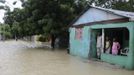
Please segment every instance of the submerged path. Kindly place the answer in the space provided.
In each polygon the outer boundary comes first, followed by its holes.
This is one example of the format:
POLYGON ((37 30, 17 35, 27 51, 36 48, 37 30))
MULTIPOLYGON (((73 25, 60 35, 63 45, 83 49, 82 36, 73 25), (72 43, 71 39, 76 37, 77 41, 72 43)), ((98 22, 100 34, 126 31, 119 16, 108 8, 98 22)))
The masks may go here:
POLYGON ((48 49, 34 48, 37 46, 34 44, 29 43, 22 41, 8 41, 4 42, 0 42, 0 75, 134 75, 134 71, 129 71, 124 69, 116 68, 106 63, 90 61, 73 56, 66 54, 68 53, 64 50, 57 50, 53 51, 48 49))

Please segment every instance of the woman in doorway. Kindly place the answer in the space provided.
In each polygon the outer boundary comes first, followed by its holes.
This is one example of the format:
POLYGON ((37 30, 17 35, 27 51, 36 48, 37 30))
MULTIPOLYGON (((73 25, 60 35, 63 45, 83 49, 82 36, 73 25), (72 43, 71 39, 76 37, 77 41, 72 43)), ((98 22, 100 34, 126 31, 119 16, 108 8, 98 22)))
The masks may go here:
POLYGON ((113 40, 112 53, 113 55, 117 55, 119 51, 120 47, 120 45, 116 38, 113 39, 113 40))
POLYGON ((105 53, 110 54, 111 46, 111 40, 110 42, 109 37, 106 37, 105 48, 105 53))

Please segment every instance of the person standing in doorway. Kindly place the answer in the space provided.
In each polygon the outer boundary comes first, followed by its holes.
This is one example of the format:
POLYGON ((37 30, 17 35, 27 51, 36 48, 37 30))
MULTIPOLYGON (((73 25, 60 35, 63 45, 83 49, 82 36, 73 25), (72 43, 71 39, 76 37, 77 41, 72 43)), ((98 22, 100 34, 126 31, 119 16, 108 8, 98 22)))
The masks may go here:
POLYGON ((109 37, 106 37, 105 48, 105 53, 110 54, 111 46, 111 40, 110 42, 109 37))
POLYGON ((118 41, 117 41, 115 37, 113 40, 112 50, 112 54, 115 55, 117 55, 119 51, 120 47, 120 45, 118 41))
POLYGON ((100 59, 102 47, 102 35, 99 33, 97 37, 97 43, 96 48, 97 46, 97 58, 99 58, 100 59))

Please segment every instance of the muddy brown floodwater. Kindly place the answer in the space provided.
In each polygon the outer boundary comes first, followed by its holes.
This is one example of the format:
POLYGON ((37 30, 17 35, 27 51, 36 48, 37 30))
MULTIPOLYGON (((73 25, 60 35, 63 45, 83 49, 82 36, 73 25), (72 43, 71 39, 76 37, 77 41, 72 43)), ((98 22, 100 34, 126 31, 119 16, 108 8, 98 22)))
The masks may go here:
POLYGON ((48 49, 42 49, 28 48, 31 46, 29 46, 30 44, 26 42, 22 41, 9 41, 5 42, 0 42, 0 75, 134 75, 134 71, 130 71, 112 66, 106 63, 91 61, 84 59, 79 58, 74 56, 68 55, 65 50, 57 50, 53 51, 48 49))

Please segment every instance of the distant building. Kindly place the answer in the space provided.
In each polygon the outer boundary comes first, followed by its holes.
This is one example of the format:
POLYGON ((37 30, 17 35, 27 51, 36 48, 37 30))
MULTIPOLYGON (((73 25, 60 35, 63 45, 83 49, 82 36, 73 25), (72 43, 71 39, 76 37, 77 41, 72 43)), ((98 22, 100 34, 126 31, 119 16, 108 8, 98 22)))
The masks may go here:
POLYGON ((69 30, 70 32, 70 54, 72 55, 76 55, 84 58, 91 59, 97 59, 97 53, 96 44, 97 34, 100 33, 102 34, 102 51, 100 60, 114 64, 117 64, 128 69, 134 69, 134 21, 134 13, 132 12, 118 11, 120 10, 107 9, 99 7, 95 7, 91 6, 88 8, 80 14, 80 16, 74 20, 69 30), (106 37, 109 37, 112 46, 113 38, 117 38, 117 40, 121 45, 121 47, 118 53, 118 55, 112 55, 111 52, 112 52, 111 49, 109 54, 106 54, 105 51, 105 43, 106 37))

